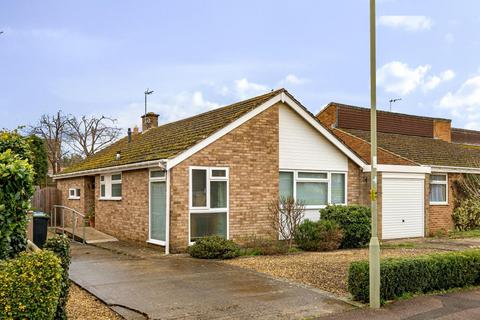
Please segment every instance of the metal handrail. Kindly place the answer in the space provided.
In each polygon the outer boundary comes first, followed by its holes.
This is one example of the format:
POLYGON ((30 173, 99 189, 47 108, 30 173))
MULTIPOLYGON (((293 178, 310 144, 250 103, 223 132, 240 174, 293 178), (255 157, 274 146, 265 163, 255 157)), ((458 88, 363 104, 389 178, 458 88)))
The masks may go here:
MULTIPOLYGON (((54 213, 54 217, 53 217, 55 229, 57 226, 57 208, 65 209, 70 211, 73 213, 72 216, 72 240, 75 241, 75 237, 77 225, 77 216, 81 216, 83 223, 83 239, 82 241, 84 245, 86 240, 85 237, 86 231, 86 227, 85 214, 81 213, 76 210, 72 208, 61 205, 53 205, 54 213)), ((62 230, 62 234, 65 234, 65 214, 64 210, 61 210, 61 219, 62 227, 61 225, 62 230)))

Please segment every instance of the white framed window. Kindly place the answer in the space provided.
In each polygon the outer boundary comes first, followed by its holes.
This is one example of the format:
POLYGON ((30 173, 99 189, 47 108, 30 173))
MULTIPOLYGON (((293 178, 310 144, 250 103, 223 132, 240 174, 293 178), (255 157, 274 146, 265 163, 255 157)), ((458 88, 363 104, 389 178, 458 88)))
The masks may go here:
POLYGON ((196 239, 212 235, 218 235, 228 239, 229 235, 228 217, 229 211, 229 169, 225 167, 189 167, 190 182, 189 189, 189 242, 193 243, 196 239))
POLYGON ((79 188, 70 188, 69 191, 69 195, 68 199, 72 200, 76 200, 80 199, 81 192, 79 188))
POLYGON ((347 179, 346 172, 315 171, 297 170, 281 170, 279 174, 279 196, 286 197, 290 196, 297 200, 304 202, 306 209, 313 209, 322 208, 329 204, 347 205, 347 179))
POLYGON ((122 200, 122 173, 114 173, 112 174, 106 174, 100 176, 100 200, 122 200))
POLYGON ((431 205, 448 205, 448 174, 430 174, 430 192, 429 196, 431 205))

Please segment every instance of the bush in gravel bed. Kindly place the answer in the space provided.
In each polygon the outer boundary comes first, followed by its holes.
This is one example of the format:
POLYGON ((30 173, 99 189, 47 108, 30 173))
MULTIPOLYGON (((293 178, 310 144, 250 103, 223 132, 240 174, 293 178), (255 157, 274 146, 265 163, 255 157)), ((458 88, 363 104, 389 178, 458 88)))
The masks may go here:
POLYGON ((239 256, 240 250, 239 246, 231 240, 227 240, 221 237, 217 236, 208 236, 210 237, 199 238, 194 244, 188 248, 188 252, 192 257, 204 259, 230 259, 239 256))
POLYGON ((56 319, 55 316, 60 294, 62 278, 62 269, 60 259, 51 252, 45 250, 40 252, 30 253, 21 253, 17 258, 6 260, 0 263, 0 319, 46 319, 44 320, 56 319))
MULTIPOLYGON (((380 292, 382 301, 390 300, 408 294, 425 293, 433 291, 476 285, 480 284, 480 250, 471 250, 467 251, 432 255, 410 258, 394 258, 382 260, 380 265, 381 273, 381 285, 380 292)), ((348 277, 348 289, 354 299, 359 301, 368 302, 369 298, 369 268, 368 261, 353 262, 350 266, 348 277)))
POLYGON ((67 319, 66 304, 67 304, 70 284, 69 275, 69 268, 71 259, 70 250, 70 241, 67 237, 63 235, 64 236, 56 236, 48 239, 44 247, 45 251, 46 250, 52 251, 56 256, 60 258, 63 271, 62 276, 61 289, 58 306, 57 305, 56 315, 55 319, 67 319))
POLYGON ((240 250, 240 255, 254 255, 252 256, 261 255, 280 255, 290 253, 295 251, 294 247, 289 249, 288 244, 283 241, 262 238, 255 235, 246 239, 245 243, 240 250))
POLYGON ((465 231, 477 229, 480 227, 480 200, 475 198, 470 198, 462 201, 458 207, 453 212, 452 216, 454 223, 456 229, 460 231, 465 231))
POLYGON ((341 245, 341 248, 356 248, 365 246, 370 241, 371 223, 371 217, 370 208, 357 205, 351 205, 347 206, 341 205, 330 205, 325 208, 320 210, 320 220, 332 220, 338 223, 343 233, 343 237, 341 245))
POLYGON ((342 239, 342 231, 336 222, 331 220, 321 220, 317 222, 313 222, 309 220, 305 220, 298 228, 295 233, 295 242, 301 250, 312 251, 330 251, 338 249, 340 247, 342 239))

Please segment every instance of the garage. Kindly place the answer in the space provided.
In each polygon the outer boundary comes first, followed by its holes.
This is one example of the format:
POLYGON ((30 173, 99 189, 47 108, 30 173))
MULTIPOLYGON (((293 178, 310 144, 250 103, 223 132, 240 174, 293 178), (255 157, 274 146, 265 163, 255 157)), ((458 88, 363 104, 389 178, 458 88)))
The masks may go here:
POLYGON ((391 239, 415 237, 424 237, 424 184, 425 174, 396 173, 382 173, 382 239, 391 239))

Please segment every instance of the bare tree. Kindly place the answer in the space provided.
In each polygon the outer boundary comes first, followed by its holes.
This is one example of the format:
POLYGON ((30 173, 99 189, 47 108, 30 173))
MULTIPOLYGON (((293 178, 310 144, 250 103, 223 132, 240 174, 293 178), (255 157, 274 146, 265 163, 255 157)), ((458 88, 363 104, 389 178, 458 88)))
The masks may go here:
POLYGON ((281 238, 288 241, 289 248, 291 248, 293 243, 293 236, 299 225, 302 221, 305 213, 305 206, 303 202, 298 202, 292 197, 280 197, 272 201, 269 205, 269 218, 271 226, 275 233, 280 234, 281 238))
POLYGON ((68 152, 62 150, 62 142, 64 141, 65 135, 68 130, 68 118, 60 110, 54 115, 42 115, 39 121, 36 125, 29 127, 31 133, 36 135, 43 139, 47 148, 47 155, 53 174, 55 174, 59 172, 61 168, 60 166, 62 157, 66 155, 68 152))
POLYGON ((67 120, 69 128, 67 135, 68 135, 68 143, 75 153, 79 154, 84 157, 92 155, 109 144, 115 141, 120 135, 121 129, 115 126, 114 127, 116 120, 108 117, 102 116, 98 118, 93 116, 91 117, 83 116, 79 118, 72 116, 67 120))
POLYGON ((462 177, 458 182, 461 189, 467 198, 473 198, 479 200, 480 200, 480 175, 476 174, 466 174, 462 176, 462 177))

